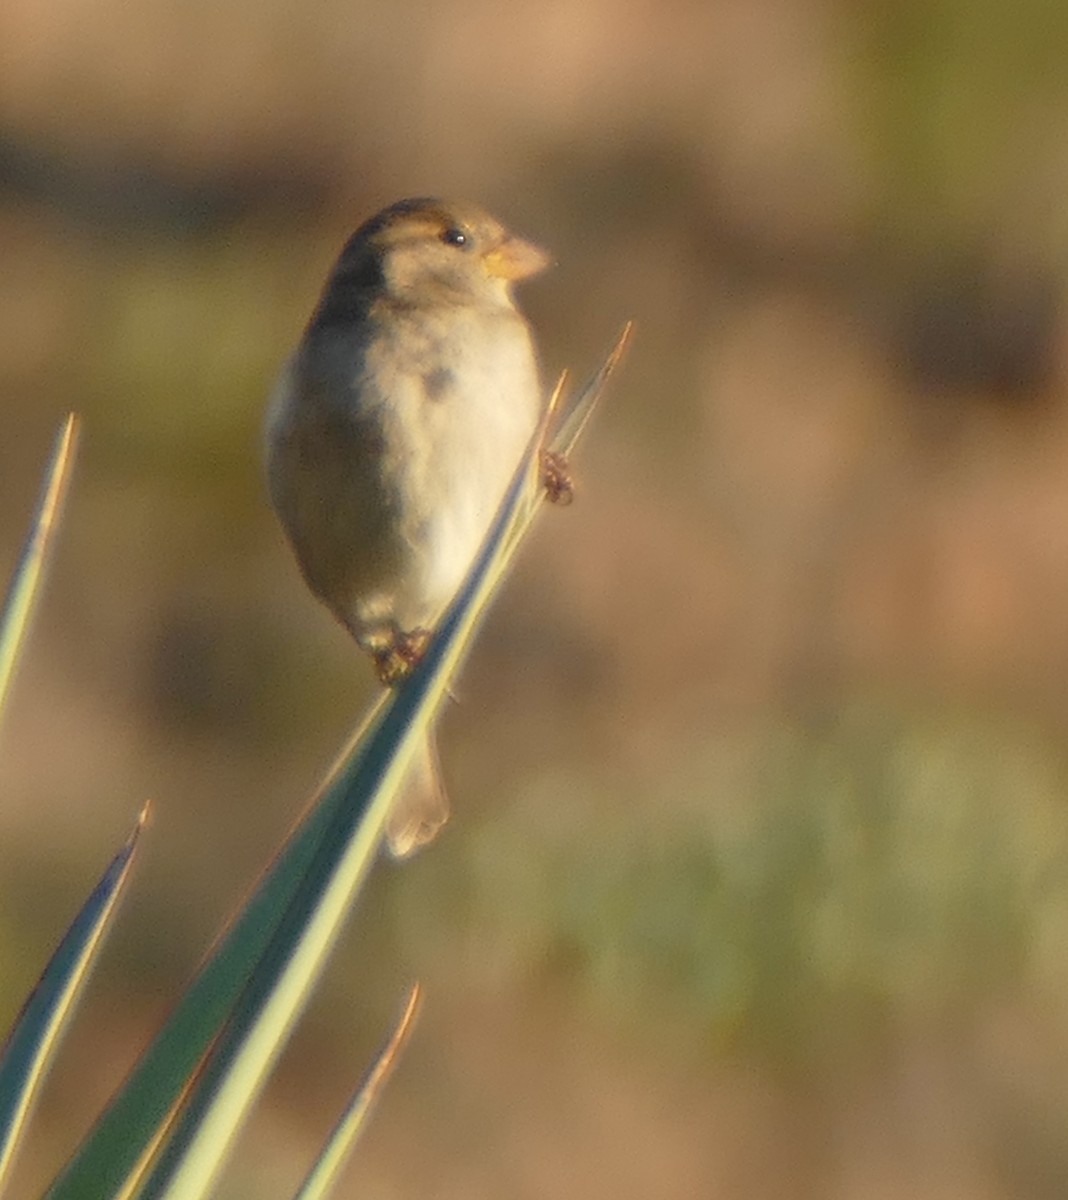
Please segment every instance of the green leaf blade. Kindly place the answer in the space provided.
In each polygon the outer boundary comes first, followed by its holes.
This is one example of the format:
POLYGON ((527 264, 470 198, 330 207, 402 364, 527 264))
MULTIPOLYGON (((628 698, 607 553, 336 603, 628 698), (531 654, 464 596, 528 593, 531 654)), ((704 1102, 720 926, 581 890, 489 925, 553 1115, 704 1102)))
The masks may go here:
POLYGON ((538 491, 539 433, 521 464, 487 541, 463 588, 447 613, 420 667, 389 699, 378 720, 335 786, 345 796, 261 964, 257 966, 232 1020, 223 1031, 170 1142, 142 1194, 146 1200, 196 1200, 208 1194, 236 1135, 322 970, 346 916, 378 853, 388 815, 419 743, 427 734, 448 694, 449 682, 470 644, 484 610, 518 547, 516 529, 530 524, 538 491))
POLYGON ((0 712, 2 712, 30 626, 51 548, 61 515, 76 452, 79 426, 74 413, 68 416, 58 432, 34 517, 0 613, 0 712))
POLYGON ((0 1054, 0 1191, 10 1170, 21 1135, 64 1028, 99 953, 105 933, 129 877, 137 844, 146 820, 147 808, 125 844, 110 864, 61 941, 21 1011, 0 1054))
POLYGON ((293 1200, 326 1200, 352 1153, 360 1135, 411 1034, 421 1000, 421 992, 417 984, 411 991, 401 1018, 346 1106, 293 1200))
MULTIPOLYGON (((415 748, 443 702, 450 678, 469 647, 481 616, 508 568, 529 525, 543 506, 539 477, 540 450, 549 424, 549 414, 515 479, 477 565, 439 629, 419 670, 407 683, 372 709, 296 828, 260 880, 248 904, 236 915, 176 1008, 91 1133, 49 1189, 45 1200, 82 1200, 88 1193, 110 1196, 203 1195, 219 1167, 226 1149, 316 979, 343 919, 378 851, 392 798, 415 748), (210 1106, 214 1111, 216 1148, 205 1155, 178 1192, 169 1189, 179 1160, 187 1156, 196 1125, 210 1106), (212 1046, 217 1049, 198 1080, 200 1098, 179 1110, 194 1075, 212 1046), (302 939, 319 945, 306 955, 286 983, 281 982, 302 939), (311 911, 319 910, 320 930, 307 938, 311 911), (146 1183, 149 1161, 161 1143, 165 1148, 146 1183), (322 903, 332 877, 335 898, 322 903)), ((627 332, 576 403, 592 407, 626 341, 627 332)), ((586 418, 568 431, 569 450, 586 418)))
MULTIPOLYGON (((345 758, 338 763, 243 907, 226 930, 169 1017, 97 1123, 47 1191, 45 1200, 82 1200, 88 1188, 95 1188, 108 1197, 126 1194, 164 1133, 195 1069, 218 1034, 256 963, 264 952, 284 910, 300 882, 329 823, 338 797, 329 789, 345 758)), ((375 707, 350 740, 349 754, 381 707, 375 707)))

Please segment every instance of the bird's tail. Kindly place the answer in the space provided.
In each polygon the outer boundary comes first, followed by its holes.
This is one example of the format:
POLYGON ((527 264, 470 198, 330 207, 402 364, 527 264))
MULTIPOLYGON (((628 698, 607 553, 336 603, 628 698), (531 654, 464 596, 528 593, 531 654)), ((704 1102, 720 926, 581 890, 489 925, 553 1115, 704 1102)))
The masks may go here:
POLYGON ((432 731, 417 752, 387 822, 386 834, 389 851, 395 859, 404 859, 412 855, 435 838, 448 819, 450 810, 449 799, 444 787, 438 756, 435 736, 432 731))

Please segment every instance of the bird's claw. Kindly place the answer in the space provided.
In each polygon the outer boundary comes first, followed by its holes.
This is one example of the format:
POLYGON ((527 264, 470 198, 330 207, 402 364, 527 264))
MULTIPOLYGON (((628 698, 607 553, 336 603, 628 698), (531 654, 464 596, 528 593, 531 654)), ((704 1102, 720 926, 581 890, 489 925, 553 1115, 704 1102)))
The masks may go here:
POLYGON ((406 633, 398 631, 389 643, 374 650, 373 655, 375 671, 381 683, 388 687, 395 686, 407 678, 425 654, 431 635, 427 629, 417 629, 406 633))
POLYGON ((546 450, 542 452, 542 481, 547 499, 552 503, 564 506, 569 505, 574 500, 574 485, 568 461, 565 455, 559 452, 546 450))

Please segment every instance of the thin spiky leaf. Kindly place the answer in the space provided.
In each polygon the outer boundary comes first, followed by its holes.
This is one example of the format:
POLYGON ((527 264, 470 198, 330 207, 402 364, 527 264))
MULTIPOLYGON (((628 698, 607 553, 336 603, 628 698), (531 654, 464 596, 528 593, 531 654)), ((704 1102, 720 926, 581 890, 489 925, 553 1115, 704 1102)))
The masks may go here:
POLYGON ((449 682, 470 644, 482 614, 516 550, 515 526, 528 522, 538 487, 541 438, 532 441, 472 572, 445 617, 418 669, 394 693, 336 785, 345 795, 275 935, 219 1037, 164 1150, 142 1193, 146 1200, 198 1200, 209 1193, 232 1144, 320 974, 342 926, 378 852, 388 816, 417 747, 429 732, 449 692, 449 682))
POLYGON ((421 990, 416 984, 410 992, 403 1012, 396 1026, 346 1106, 293 1200, 325 1200, 337 1182, 398 1059, 411 1034, 421 1001, 421 990))
POLYGON ((127 841, 116 855, 65 934, 20 1013, 0 1054, 0 1191, 8 1175, 19 1140, 66 1023, 98 955, 107 928, 129 875, 138 840, 147 818, 147 805, 127 841))
POLYGON ((30 625, 65 498, 76 451, 79 425, 76 415, 72 413, 67 418, 57 434, 33 520, 8 589, 0 616, 0 711, 2 711, 30 625))
POLYGON ((611 350, 598 371, 562 413, 551 437, 552 449, 565 455, 571 454, 585 430, 603 394, 610 377, 620 365, 633 336, 634 322, 628 321, 621 330, 611 350))
POLYGON ((262 955, 340 801, 341 795, 331 789, 354 749, 381 710, 385 696, 356 729, 274 860, 269 864, 247 899, 221 934, 191 984, 99 1120, 50 1187, 44 1200, 82 1200, 88 1187, 98 1188, 105 1197, 125 1197, 133 1192, 146 1171, 153 1154, 166 1133, 195 1070, 220 1030, 254 965, 262 955))
MULTIPOLYGON (((334 829, 341 807, 349 800, 349 780, 368 733, 386 721, 386 707, 398 698, 383 697, 361 725, 301 820, 259 882, 249 902, 239 911, 179 1004, 101 1119, 46 1195, 46 1200, 81 1200, 87 1187, 100 1188, 105 1195, 124 1196, 138 1190, 156 1146, 171 1133, 191 1076, 222 1027, 251 972, 275 934, 321 844, 337 844, 334 829)), ((500 566, 484 580, 487 599, 501 579, 524 531, 542 507, 537 483, 536 458, 532 456, 516 496, 514 528, 505 535, 507 546, 500 566)), ((605 364, 579 397, 595 400, 610 371, 605 364)), ((455 657, 458 662, 474 628, 473 623, 455 657)), ((431 651, 441 650, 446 621, 431 651)), ((544 425, 537 440, 545 438, 544 425)))

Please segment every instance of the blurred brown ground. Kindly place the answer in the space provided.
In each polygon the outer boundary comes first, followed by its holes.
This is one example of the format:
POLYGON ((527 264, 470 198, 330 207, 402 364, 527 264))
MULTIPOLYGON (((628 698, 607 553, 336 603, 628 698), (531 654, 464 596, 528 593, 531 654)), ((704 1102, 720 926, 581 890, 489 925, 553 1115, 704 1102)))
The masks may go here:
POLYGON ((426 1017, 351 1172, 353 1195, 458 1197, 990 1198, 1063 1196, 1068 1185, 1068 759, 1068 321, 1064 295, 1068 13, 1038 0, 866 0, 585 1, 222 5, 4 0, 0 14, 0 544, 13 562, 54 428, 70 407, 85 414, 81 462, 49 592, 3 733, 0 779, 0 1017, 13 1015, 54 940, 146 797, 156 800, 154 825, 132 896, 52 1079, 19 1178, 34 1195, 124 1071, 371 696, 370 673, 299 582, 262 495, 258 434, 265 395, 343 238, 362 217, 402 194, 466 194, 556 251, 560 267, 523 293, 541 339, 546 374, 591 370, 626 317, 639 327, 632 354, 579 459, 580 503, 546 516, 482 636, 443 735, 456 818, 439 845, 403 870, 383 867, 226 1180, 227 1198, 286 1195, 414 976, 427 988, 426 1017))

